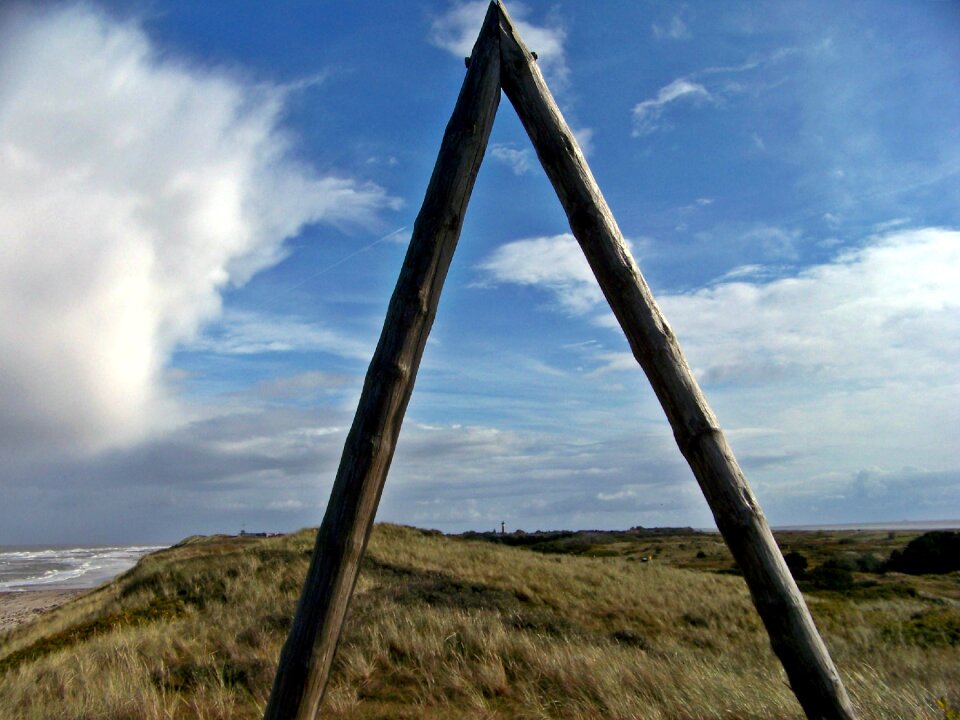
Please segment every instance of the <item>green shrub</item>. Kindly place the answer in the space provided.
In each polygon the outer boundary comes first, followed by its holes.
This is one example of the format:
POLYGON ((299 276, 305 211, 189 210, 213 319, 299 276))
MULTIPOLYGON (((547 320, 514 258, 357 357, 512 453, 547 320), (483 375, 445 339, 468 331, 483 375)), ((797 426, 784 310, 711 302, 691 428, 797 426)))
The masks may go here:
POLYGON ((942 531, 927 532, 911 541, 902 552, 894 551, 891 555, 887 565, 889 569, 910 574, 944 574, 960 570, 960 532, 942 531))
POLYGON ((795 580, 806 579, 806 570, 808 566, 808 561, 806 557, 797 552, 790 552, 784 555, 784 559, 791 574, 795 580))
POLYGON ((945 697, 937 699, 936 703, 937 707, 943 712, 943 720, 960 720, 960 709, 953 707, 945 697))
POLYGON ((857 571, 868 573, 879 573, 883 571, 884 567, 884 563, 872 553, 867 552, 860 556, 856 561, 857 571))
POLYGON ((824 590, 839 591, 847 591, 853 588, 854 582, 851 570, 841 561, 831 559, 814 569, 810 574, 810 578, 816 588, 824 590))
POLYGON ((937 647, 955 647, 960 646, 960 612, 953 608, 935 608, 914 613, 908 620, 889 627, 884 631, 887 636, 915 646, 928 648, 937 647))

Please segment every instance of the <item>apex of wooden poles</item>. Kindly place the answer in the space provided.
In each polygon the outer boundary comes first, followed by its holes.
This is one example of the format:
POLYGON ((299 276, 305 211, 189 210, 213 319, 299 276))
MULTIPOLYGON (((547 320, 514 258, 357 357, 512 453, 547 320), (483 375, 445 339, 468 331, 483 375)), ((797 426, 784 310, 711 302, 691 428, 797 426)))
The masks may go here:
POLYGON ((495 0, 489 6, 477 40, 466 62, 467 72, 433 170, 348 437, 288 639, 282 653, 264 720, 315 720, 319 711, 339 637, 425 346, 503 90, 521 120, 566 213, 570 225, 638 361, 661 402, 680 449, 694 473, 727 544, 742 570, 753 600, 801 706, 810 720, 854 720, 854 712, 837 672, 729 445, 632 255, 572 133, 555 102, 531 53, 525 46, 501 1, 495 0))

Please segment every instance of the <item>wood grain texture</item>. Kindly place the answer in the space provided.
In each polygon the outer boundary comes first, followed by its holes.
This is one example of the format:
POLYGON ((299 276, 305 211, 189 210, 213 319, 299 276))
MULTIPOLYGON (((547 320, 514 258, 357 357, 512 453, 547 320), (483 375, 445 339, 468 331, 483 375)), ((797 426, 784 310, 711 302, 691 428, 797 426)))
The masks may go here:
POLYGON ((680 349, 675 336, 658 307, 631 253, 570 129, 565 122, 533 58, 525 46, 500 3, 501 85, 521 120, 568 217, 569 224, 627 338, 634 355, 648 377, 672 427, 679 448, 692 469, 710 505, 719 528, 742 570, 776 653, 785 668, 789 682, 809 719, 852 720, 854 713, 836 669, 818 633, 803 598, 787 568, 766 521, 723 434, 680 349))
POLYGON ((497 10, 491 6, 475 47, 458 100, 444 135, 437 160, 388 311, 379 343, 372 359, 317 540, 290 634, 282 653, 264 720, 312 720, 317 717, 348 606, 428 335, 435 316, 442 287, 460 234, 464 215, 486 147, 500 98, 497 10))

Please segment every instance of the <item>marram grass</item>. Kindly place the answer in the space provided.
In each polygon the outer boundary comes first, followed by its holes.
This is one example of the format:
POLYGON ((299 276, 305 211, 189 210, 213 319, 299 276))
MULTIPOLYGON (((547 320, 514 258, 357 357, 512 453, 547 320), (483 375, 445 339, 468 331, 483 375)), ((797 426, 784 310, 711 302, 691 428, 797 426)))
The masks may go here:
MULTIPOLYGON (((323 707, 324 718, 492 718, 798 719, 802 716, 739 577, 622 559, 547 555, 487 543, 463 541, 382 524, 374 530, 323 707)), ((109 585, 0 638, 0 718, 68 720, 255 719, 262 714, 312 546, 312 531, 281 538, 200 538, 144 558, 137 567, 109 585)), ((942 600, 921 597, 861 600, 828 593, 809 597, 812 610, 862 719, 946 719, 960 703, 960 647, 950 629, 958 626, 960 610, 942 600)))

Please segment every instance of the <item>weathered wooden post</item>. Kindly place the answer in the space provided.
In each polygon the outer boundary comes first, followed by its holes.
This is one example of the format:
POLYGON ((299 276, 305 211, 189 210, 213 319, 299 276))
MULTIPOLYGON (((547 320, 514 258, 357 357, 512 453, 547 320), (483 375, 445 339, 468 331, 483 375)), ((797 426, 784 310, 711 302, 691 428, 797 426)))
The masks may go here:
POLYGON ((852 720, 854 713, 836 669, 747 482, 668 325, 639 270, 574 137, 563 118, 533 58, 524 45, 502 5, 498 3, 501 21, 501 81, 503 89, 519 116, 568 217, 569 224, 627 338, 634 355, 648 377, 672 427, 677 442, 701 486, 721 532, 743 572, 774 649, 805 712, 811 720, 852 720))
POLYGON ((356 415, 347 440, 288 639, 283 649, 264 720, 312 720, 317 716, 345 616, 429 331, 433 323, 442 286, 459 237, 465 212, 484 153, 500 98, 498 9, 491 5, 479 35, 458 100, 443 137, 440 152, 415 225, 405 261, 387 313, 380 340, 368 370, 356 415))

